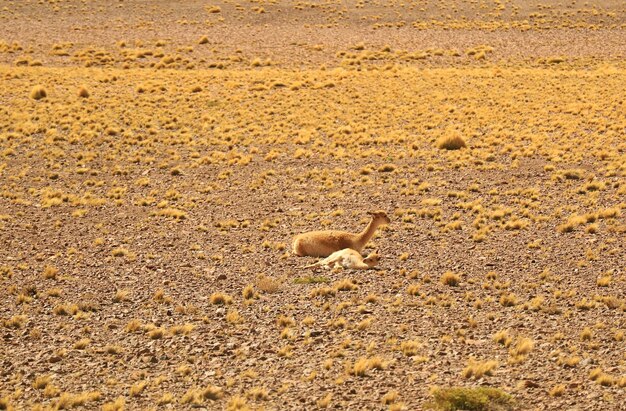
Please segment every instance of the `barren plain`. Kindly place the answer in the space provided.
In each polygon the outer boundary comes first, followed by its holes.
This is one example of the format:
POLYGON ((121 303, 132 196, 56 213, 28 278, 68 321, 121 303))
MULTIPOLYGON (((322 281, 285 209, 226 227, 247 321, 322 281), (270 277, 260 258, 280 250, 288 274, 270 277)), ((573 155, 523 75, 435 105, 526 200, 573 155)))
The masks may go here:
POLYGON ((0 409, 23 409, 398 410, 626 410, 626 5, 620 1, 423 0, 391 1, 208 1, 0 0, 0 409), (364 251, 379 250, 380 269, 367 271, 302 269, 317 259, 291 255, 291 240, 297 233, 321 229, 362 230, 372 210, 385 210, 391 219, 364 251), (464 401, 445 390, 460 386, 464 401))

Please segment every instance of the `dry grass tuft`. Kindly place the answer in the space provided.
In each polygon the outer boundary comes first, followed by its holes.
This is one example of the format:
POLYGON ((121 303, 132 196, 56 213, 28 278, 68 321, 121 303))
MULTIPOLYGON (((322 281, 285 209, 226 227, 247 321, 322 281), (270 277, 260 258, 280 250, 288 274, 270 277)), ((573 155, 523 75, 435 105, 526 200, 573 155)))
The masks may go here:
POLYGON ((119 289, 121 290, 117 290, 113 300, 115 303, 119 303, 128 300, 128 296, 130 293, 130 291, 125 289, 119 289))
POLYGON ((433 391, 434 402, 431 407, 438 411, 472 410, 475 411, 512 411, 517 409, 515 402, 510 395, 496 388, 488 387, 454 387, 450 388, 438 388, 433 391))
POLYGON ((138 331, 142 329, 142 325, 140 320, 136 319, 132 319, 134 320, 129 321, 125 327, 125 331, 130 333, 138 331))
POLYGON ((421 347, 422 346, 420 342, 416 340, 409 340, 401 342, 400 349, 405 356, 409 356, 409 357, 417 355, 418 351, 421 347))
POLYGON ((9 397, 7 396, 5 397, 1 397, 0 400, 0 410, 6 410, 11 411, 15 410, 15 409, 12 404, 9 397))
POLYGON ((207 386, 207 387, 202 390, 202 397, 209 400, 214 401, 222 398, 223 396, 223 392, 222 388, 216 386, 210 385, 207 386))
POLYGON ((51 382, 51 377, 49 376, 40 376, 35 379, 35 380, 33 384, 33 387, 37 389, 45 389, 51 382))
POLYGON ((358 289, 358 285, 351 279, 345 279, 337 282, 333 285, 335 290, 336 291, 352 291, 358 289))
POLYGON ((83 406, 88 403, 98 401, 102 396, 100 392, 95 391, 93 392, 89 392, 73 395, 75 394, 65 393, 61 394, 61 395, 56 402, 55 409, 66 409, 83 406))
POLYGON ((263 275, 258 277, 256 284, 256 288, 263 293, 267 294, 271 294, 276 293, 281 290, 281 281, 275 278, 263 275))
POLYGON ((461 278, 460 276, 452 272, 448 271, 443 274, 440 279, 441 283, 445 285, 452 286, 456 286, 460 284, 461 278))
POLYGON ((507 347, 511 344, 512 340, 512 339, 509 335, 508 330, 504 329, 505 330, 501 330, 493 336, 493 340, 497 343, 503 345, 507 347))
POLYGON ((57 268, 50 266, 46 266, 43 272, 43 277, 46 279, 56 279, 57 275, 59 271, 57 268))
POLYGON ((124 410, 125 404, 125 398, 123 397, 119 397, 114 401, 105 403, 102 407, 102 411, 120 411, 124 410))
POLYGON ((581 333, 581 341, 589 341, 591 340, 593 336, 593 332, 592 331, 589 327, 585 327, 581 333))
POLYGON ((165 392, 157 401, 157 405, 166 405, 171 403, 174 402, 175 398, 174 395, 168 392, 165 392))
POLYGON ((254 298, 255 298, 256 294, 254 290, 254 286, 252 284, 248 284, 242 291, 242 295, 245 301, 246 300, 250 300, 254 298))
POLYGON ((502 306, 507 307, 512 307, 516 305, 517 305, 518 300, 515 294, 511 293, 506 293, 501 296, 501 297, 499 301, 502 306))
POLYGON ((379 357, 368 358, 362 357, 357 360, 354 363, 348 370, 350 374, 357 376, 362 377, 366 376, 369 370, 375 369, 380 370, 386 368, 384 361, 379 357))
POLYGON ((153 340, 160 339, 165 335, 165 330, 162 328, 156 328, 154 329, 153 329, 148 332, 148 336, 153 340))
POLYGON ((384 405, 388 405, 393 403, 396 402, 399 395, 398 391, 394 390, 392 390, 388 392, 382 397, 381 401, 384 405))
POLYGON ((556 385, 550 389, 549 394, 550 396, 555 397, 559 397, 563 395, 565 391, 566 387, 564 384, 558 384, 556 385))
POLYGON ((325 409, 329 407, 331 403, 332 398, 332 394, 330 393, 327 394, 327 395, 320 399, 316 401, 316 404, 318 408, 325 409))
POLYGON ((221 293, 217 292, 218 293, 213 293, 210 298, 210 300, 211 304, 218 305, 229 305, 233 303, 233 301, 232 297, 231 297, 226 294, 221 293))
POLYGON ((250 410, 246 401, 243 397, 235 396, 230 398, 226 406, 226 411, 246 411, 250 410))
POLYGON ((148 385, 148 381, 143 380, 136 383, 132 385, 129 391, 130 396, 133 397, 137 397, 141 395, 141 394, 145 389, 148 385))
POLYGON ((519 338, 514 346, 510 351, 510 355, 514 357, 518 357, 527 355, 532 351, 534 347, 534 343, 532 339, 527 338, 523 337, 524 338, 519 338))
POLYGON ((493 360, 484 361, 480 361, 470 360, 467 367, 462 371, 462 376, 465 378, 471 378, 478 379, 484 376, 489 376, 493 375, 493 371, 499 366, 498 362, 493 360))
POLYGON ((466 142, 458 132, 449 132, 441 136, 438 140, 436 144, 438 148, 448 150, 458 150, 467 147, 466 142))
POLYGON ((86 348, 91 342, 91 340, 87 338, 82 338, 74 344, 73 348, 75 349, 82 350, 86 348))
POLYGON ((47 97, 47 93, 43 86, 37 85, 32 88, 30 95, 31 98, 35 100, 39 100, 44 98, 47 97))
POLYGON ((78 91, 78 96, 82 98, 87 98, 91 95, 85 86, 81 86, 78 91))

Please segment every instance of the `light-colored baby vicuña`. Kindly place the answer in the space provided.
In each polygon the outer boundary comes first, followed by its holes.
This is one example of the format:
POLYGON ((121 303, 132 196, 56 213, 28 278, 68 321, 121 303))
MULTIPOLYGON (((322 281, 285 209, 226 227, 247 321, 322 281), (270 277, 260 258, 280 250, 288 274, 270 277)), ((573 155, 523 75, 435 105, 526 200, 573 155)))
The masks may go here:
POLYGON ((379 226, 390 223, 390 219, 385 212, 380 211, 368 213, 372 216, 371 221, 363 231, 357 234, 340 231, 316 231, 300 234, 295 237, 293 243, 293 253, 299 256, 303 256, 326 257, 337 251, 349 248, 354 250, 360 253, 368 242, 373 236, 379 226))
POLYGON ((347 248, 335 252, 326 258, 315 263, 304 267, 305 268, 321 267, 327 269, 340 267, 348 269, 367 269, 375 267, 379 263, 380 258, 376 252, 372 252, 365 258, 358 252, 352 249, 347 248))

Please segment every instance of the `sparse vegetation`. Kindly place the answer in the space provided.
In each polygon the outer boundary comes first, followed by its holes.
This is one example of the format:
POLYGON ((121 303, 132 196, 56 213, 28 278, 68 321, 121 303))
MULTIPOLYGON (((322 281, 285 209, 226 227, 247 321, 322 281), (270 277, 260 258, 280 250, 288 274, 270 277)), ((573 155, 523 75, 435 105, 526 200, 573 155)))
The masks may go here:
POLYGON ((212 304, 219 305, 227 305, 232 304, 233 301, 231 297, 225 294, 221 293, 213 293, 210 298, 211 305, 212 304))
POLYGON ((439 388, 434 390, 433 394, 434 400, 431 408, 436 410, 447 411, 463 410, 482 411, 503 411, 516 409, 516 405, 511 396, 503 391, 496 388, 486 387, 454 387, 452 388, 439 388))
POLYGON ((493 360, 481 361, 470 360, 467 367, 462 371, 463 377, 467 378, 471 378, 478 379, 484 376, 489 376, 493 375, 493 371, 498 367, 498 362, 493 360))
POLYGON ((465 141, 459 133, 455 132, 446 132, 446 134, 442 135, 437 142, 437 147, 441 149, 452 150, 458 150, 467 146, 465 141))
POLYGON ((35 100, 39 100, 44 98, 47 97, 47 93, 43 86, 37 85, 32 88, 30 95, 31 98, 35 100))
POLYGON ((46 279, 54 279, 56 278, 59 271, 57 268, 50 266, 46 266, 43 273, 43 277, 46 279))
MULTIPOLYGON (((40 1, 5 1, 0 8, 0 341, 0 409, 362 409, 417 410, 432 409, 619 409, 626 387, 624 371, 624 235, 626 231, 626 102, 622 92, 626 83, 626 10, 621 2, 432 1, 332 2, 317 1, 169 2, 40 1), (389 217, 355 252, 381 256, 377 268, 364 272, 338 267, 303 269, 329 250, 299 258, 293 237, 313 231, 362 232, 371 220, 365 212, 381 209, 389 217)), ((333 246, 337 233, 323 236, 333 246)))
POLYGON ((460 276, 454 273, 450 272, 446 272, 442 275, 441 279, 441 283, 445 285, 451 286, 455 286, 459 285, 460 281, 460 276))
POLYGON ((78 91, 78 96, 82 98, 87 98, 91 95, 85 86, 81 86, 78 91))

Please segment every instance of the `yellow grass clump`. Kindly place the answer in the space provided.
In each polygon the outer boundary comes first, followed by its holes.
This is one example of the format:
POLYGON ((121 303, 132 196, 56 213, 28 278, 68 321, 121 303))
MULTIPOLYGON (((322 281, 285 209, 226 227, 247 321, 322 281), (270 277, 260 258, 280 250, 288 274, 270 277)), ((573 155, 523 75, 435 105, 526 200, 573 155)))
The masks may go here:
POLYGON ((440 280, 442 284, 450 286, 458 286, 461 280, 460 276, 452 272, 448 271, 442 275, 440 280))
POLYGON ((47 97, 47 93, 45 89, 41 85, 37 85, 32 88, 30 95, 31 98, 35 100, 39 100, 44 98, 47 97))
POLYGON ((50 266, 46 266, 43 273, 43 277, 46 279, 54 279, 56 278, 59 271, 56 267, 50 266))
POLYGON ((467 147, 466 142, 460 134, 456 132, 448 132, 440 137, 437 141, 436 144, 438 148, 448 150, 458 150, 467 147))
POLYGON ((218 293, 214 293, 210 296, 210 300, 211 304, 218 305, 227 305, 232 304, 233 300, 232 297, 229 296, 225 294, 217 292, 218 293))
POLYGON ((462 371, 462 376, 465 378, 471 378, 478 379, 484 376, 489 376, 493 375, 494 370, 498 367, 498 362, 493 360, 484 361, 480 361, 470 360, 467 367, 462 371))
POLYGON ((85 86, 81 86, 78 91, 78 96, 82 98, 86 98, 90 96, 90 94, 89 92, 85 86))

